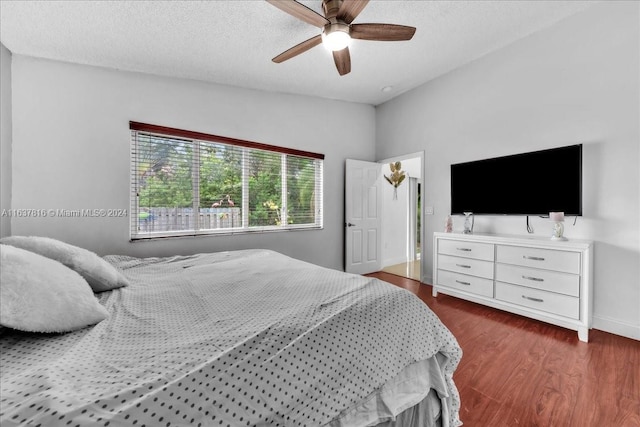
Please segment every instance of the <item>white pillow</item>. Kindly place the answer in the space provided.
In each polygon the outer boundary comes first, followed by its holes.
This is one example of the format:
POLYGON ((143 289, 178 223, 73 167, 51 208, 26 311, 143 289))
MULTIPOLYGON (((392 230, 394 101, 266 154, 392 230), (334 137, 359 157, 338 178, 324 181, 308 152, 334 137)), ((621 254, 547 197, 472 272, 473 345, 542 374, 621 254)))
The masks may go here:
POLYGON ((55 239, 35 236, 10 236, 0 239, 0 243, 27 250, 55 260, 76 271, 89 283, 94 292, 101 292, 129 285, 128 280, 113 266, 93 252, 55 239))
POLYGON ((28 251, 5 245, 0 245, 0 325, 15 329, 31 332, 69 332, 97 323, 108 317, 108 312, 98 301, 87 282, 77 273, 58 262, 28 251))

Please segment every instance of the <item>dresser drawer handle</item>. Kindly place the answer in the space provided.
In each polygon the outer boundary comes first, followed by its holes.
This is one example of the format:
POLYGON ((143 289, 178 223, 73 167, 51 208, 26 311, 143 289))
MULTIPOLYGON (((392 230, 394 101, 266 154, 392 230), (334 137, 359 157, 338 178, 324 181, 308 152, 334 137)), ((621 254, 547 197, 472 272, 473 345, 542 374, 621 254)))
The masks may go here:
POLYGON ((472 267, 470 265, 456 264, 457 267, 465 268, 469 268, 468 269, 472 267))
POLYGON ((524 260, 525 259, 539 261, 543 261, 546 259, 542 257, 531 256, 527 256, 523 255, 524 260))
POLYGON ((523 295, 522 294, 522 298, 536 302, 543 302, 543 299, 538 298, 530 297, 523 295))
POLYGON ((456 248, 456 250, 468 252, 472 251, 472 249, 468 248, 456 248))
POLYGON ((466 282, 458 280, 455 280, 456 282, 457 283, 468 286, 472 285, 471 284, 470 282, 466 282))
POLYGON ((542 282, 545 280, 542 278, 540 278, 528 276, 522 275, 522 278, 528 280, 540 282, 542 282))

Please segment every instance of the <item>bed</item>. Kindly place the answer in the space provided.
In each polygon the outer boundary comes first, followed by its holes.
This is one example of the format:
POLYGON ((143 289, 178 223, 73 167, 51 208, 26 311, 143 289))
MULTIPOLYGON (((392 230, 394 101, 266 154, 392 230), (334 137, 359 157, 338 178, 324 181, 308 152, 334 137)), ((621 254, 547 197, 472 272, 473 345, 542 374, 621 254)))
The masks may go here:
POLYGON ((127 280, 125 285, 94 293, 97 303, 109 313, 96 324, 64 333, 27 332, 8 327, 0 327, 0 424, 4 427, 22 425, 45 426, 343 426, 458 426, 460 400, 452 377, 463 353, 454 337, 431 310, 412 293, 379 280, 316 266, 269 250, 257 249, 159 258, 101 257, 127 280))

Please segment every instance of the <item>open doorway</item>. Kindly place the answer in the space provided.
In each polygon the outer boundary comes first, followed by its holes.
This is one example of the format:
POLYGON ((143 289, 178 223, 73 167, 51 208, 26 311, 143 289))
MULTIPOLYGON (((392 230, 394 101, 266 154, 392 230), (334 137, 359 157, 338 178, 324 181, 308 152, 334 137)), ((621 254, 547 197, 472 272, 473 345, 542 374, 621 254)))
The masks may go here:
POLYGON ((406 177, 396 189, 392 186, 383 181, 382 204, 382 271, 416 280, 422 281, 422 256, 423 252, 422 243, 422 189, 423 153, 415 153, 410 155, 379 161, 383 164, 381 172, 389 177, 390 171, 389 163, 399 161, 406 177))

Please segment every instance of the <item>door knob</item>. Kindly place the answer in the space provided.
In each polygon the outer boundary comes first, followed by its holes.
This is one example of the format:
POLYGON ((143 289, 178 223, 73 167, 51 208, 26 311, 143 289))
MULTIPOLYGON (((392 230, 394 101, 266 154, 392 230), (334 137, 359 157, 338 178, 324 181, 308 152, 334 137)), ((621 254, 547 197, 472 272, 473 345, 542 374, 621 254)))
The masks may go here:
POLYGON ((352 227, 356 225, 357 224, 355 224, 348 222, 347 225, 347 227, 352 227))

